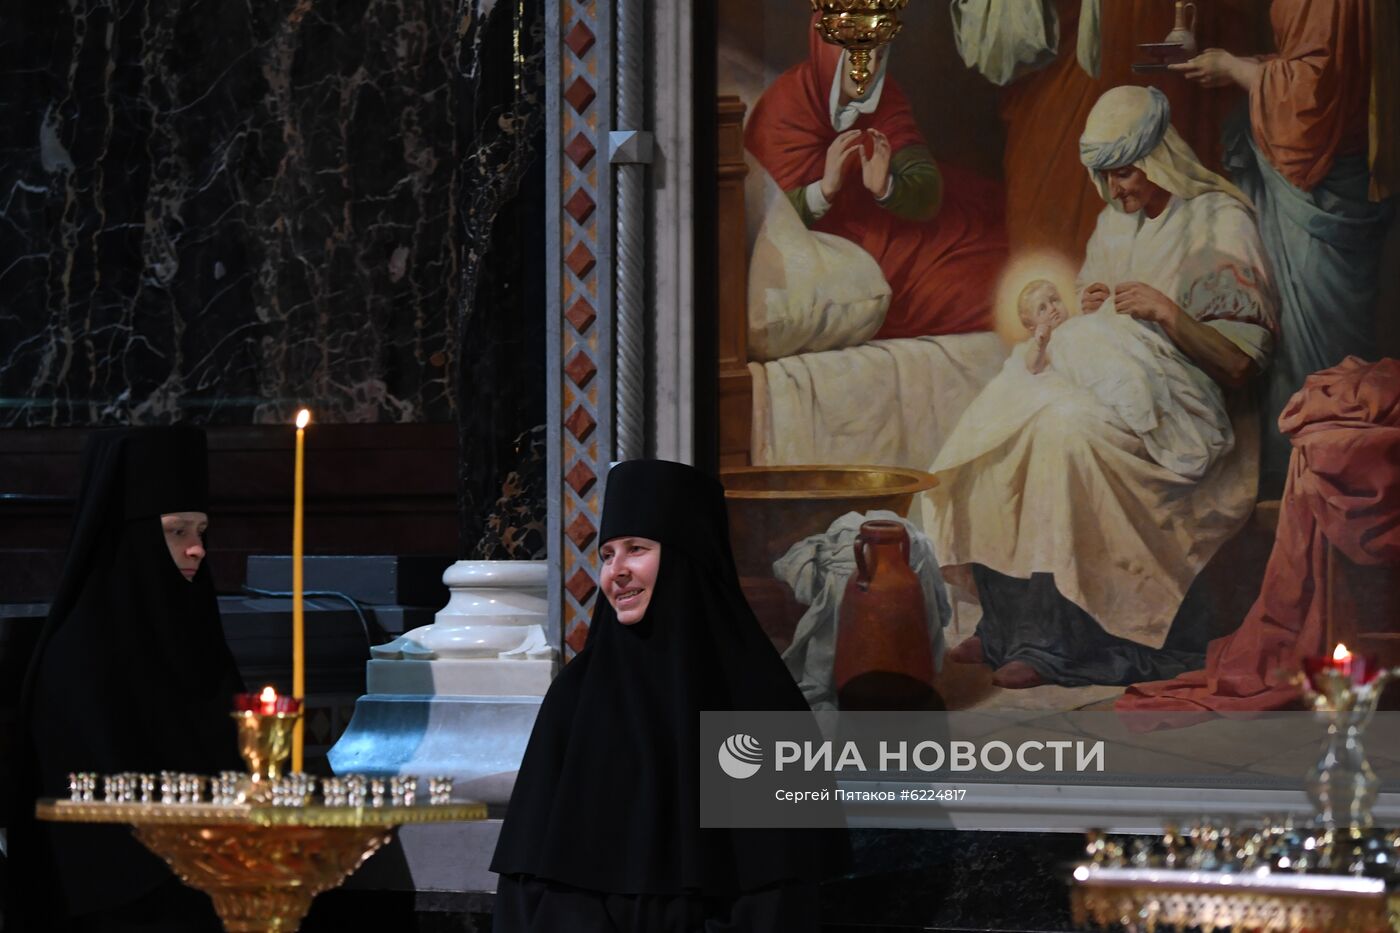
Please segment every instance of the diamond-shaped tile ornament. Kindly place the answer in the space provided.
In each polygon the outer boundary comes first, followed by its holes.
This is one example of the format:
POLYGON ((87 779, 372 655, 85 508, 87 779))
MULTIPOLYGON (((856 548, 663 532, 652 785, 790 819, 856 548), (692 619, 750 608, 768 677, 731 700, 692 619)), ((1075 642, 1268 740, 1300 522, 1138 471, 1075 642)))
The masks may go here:
POLYGON ((579 187, 564 205, 565 209, 577 223, 584 224, 593 213, 596 206, 595 202, 585 189, 579 187))
POLYGON ((325 707, 313 707, 307 711, 305 718, 305 731, 315 744, 327 744, 332 736, 332 724, 331 711, 325 707))
POLYGON ((581 114, 586 110, 596 97, 596 93, 592 86, 581 76, 576 78, 564 92, 564 97, 577 113, 581 114))
POLYGON ((594 256, 580 240, 564 259, 566 263, 575 276, 582 279, 596 266, 596 260, 594 256))
POLYGON ((580 605, 584 605, 597 589, 596 585, 592 578, 584 569, 580 568, 566 581, 565 586, 569 592, 580 605))
POLYGON ((596 313, 589 303, 583 298, 579 298, 565 311, 565 316, 578 333, 585 334, 596 318, 596 313))
POLYGON ((581 497, 585 495, 595 485, 597 478, 593 470, 583 461, 579 459, 565 476, 565 480, 573 491, 581 497))
POLYGON ((582 58, 595 43, 595 35, 583 21, 579 19, 564 37, 564 42, 576 56, 582 58))
POLYGON ((575 437, 578 441, 583 442, 588 438, 596 427, 596 420, 581 406, 575 409, 564 421, 564 425, 575 437))
POLYGON ((566 534, 578 549, 583 552, 596 536, 597 532, 592 523, 584 513, 580 512, 567 527, 566 534))
POLYGON ((580 388, 584 388, 597 372, 596 367, 590 358, 581 349, 564 367, 565 372, 574 383, 580 388))
POLYGON ((587 622, 578 622, 571 630, 565 638, 567 644, 576 654, 582 651, 586 643, 590 627, 587 622))
POLYGON ((580 131, 565 147, 564 152, 578 168, 583 169, 591 160, 596 153, 596 149, 590 140, 580 131))

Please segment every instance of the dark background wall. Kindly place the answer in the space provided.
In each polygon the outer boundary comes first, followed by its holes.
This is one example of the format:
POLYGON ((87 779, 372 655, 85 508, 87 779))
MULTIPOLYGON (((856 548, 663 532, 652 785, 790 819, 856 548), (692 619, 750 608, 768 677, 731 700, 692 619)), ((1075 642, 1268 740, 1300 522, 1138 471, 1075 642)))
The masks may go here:
POLYGON ((543 191, 541 0, 487 4, 433 0, 255 0, 247 5, 175 0, 130 5, 87 0, 61 4, 0 0, 0 563, 0 604, 45 599, 60 559, 83 436, 92 426, 190 421, 210 426, 215 508, 215 567, 225 589, 242 582, 241 556, 289 548, 291 416, 303 404, 316 414, 309 442, 308 549, 320 553, 393 552, 522 557, 543 556, 543 191))
POLYGON ((2 115, 7 224, 0 225, 0 288, 6 310, 0 320, 0 385, 5 425, 81 425, 118 420, 163 421, 183 416, 213 423, 284 423, 300 403, 314 404, 319 421, 446 421, 454 414, 449 367, 454 349, 459 237, 453 215, 462 176, 457 27, 449 4, 424 0, 322 4, 286 0, 240 5, 177 0, 122 5, 82 0, 75 4, 9 3, 2 115))

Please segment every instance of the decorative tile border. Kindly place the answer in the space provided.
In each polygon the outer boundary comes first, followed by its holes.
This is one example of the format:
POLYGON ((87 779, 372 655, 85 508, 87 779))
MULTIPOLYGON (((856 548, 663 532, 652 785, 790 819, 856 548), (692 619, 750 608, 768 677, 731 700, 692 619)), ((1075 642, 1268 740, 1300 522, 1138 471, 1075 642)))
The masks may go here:
POLYGON ((547 23, 551 38, 548 54, 548 154, 550 247, 549 251, 550 509, 549 551, 556 570, 549 592, 567 658, 582 649, 597 588, 598 560, 594 549, 601 510, 601 484, 612 455, 611 176, 606 135, 611 123, 611 5, 603 0, 548 0, 547 23))

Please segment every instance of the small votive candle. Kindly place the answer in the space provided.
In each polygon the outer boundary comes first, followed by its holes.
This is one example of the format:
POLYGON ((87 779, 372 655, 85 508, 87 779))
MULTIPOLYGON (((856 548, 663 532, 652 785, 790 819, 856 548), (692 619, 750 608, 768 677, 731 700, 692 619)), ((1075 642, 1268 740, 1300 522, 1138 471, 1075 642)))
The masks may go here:
POLYGON ((274 805, 293 807, 305 806, 314 791, 316 779, 299 772, 294 772, 279 780, 274 786, 274 805))
POLYGON ((365 801, 368 782, 364 775, 353 774, 346 777, 346 804, 351 807, 362 807, 365 801))
POLYGON ((236 785, 237 777, 236 773, 228 771, 222 771, 211 781, 210 794, 211 803, 218 805, 226 805, 236 802, 236 785))
POLYGON ((390 780, 390 790, 391 804, 395 806, 413 806, 415 801, 417 779, 413 776, 394 776, 390 780))
POLYGON ((1360 687, 1371 683, 1379 677, 1383 669, 1376 658, 1370 655, 1354 654, 1344 644, 1338 643, 1331 656, 1311 656, 1303 659, 1303 667, 1308 685, 1315 693, 1326 693, 1331 683, 1330 678, 1338 674, 1353 687, 1360 687))
POLYGON ((429 803, 434 806, 445 805, 450 803, 454 779, 450 776, 438 776, 429 778, 429 803))
POLYGON ((327 777, 321 781, 323 804, 329 807, 342 807, 346 805, 346 786, 343 778, 335 777, 327 777))
POLYGON ((267 685, 258 693, 242 693, 234 695, 234 708, 236 712, 252 712, 261 715, 290 714, 300 713, 302 702, 293 696, 278 694, 273 686, 267 685))
POLYGON ((190 774, 181 774, 179 780, 179 802, 183 804, 195 804, 202 801, 204 778, 198 775, 190 774))

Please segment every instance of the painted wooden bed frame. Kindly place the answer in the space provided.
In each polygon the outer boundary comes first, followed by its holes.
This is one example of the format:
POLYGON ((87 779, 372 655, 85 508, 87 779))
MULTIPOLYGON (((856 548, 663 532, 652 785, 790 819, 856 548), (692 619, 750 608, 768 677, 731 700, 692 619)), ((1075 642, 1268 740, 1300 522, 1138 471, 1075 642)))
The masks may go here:
POLYGON ((743 123, 747 106, 736 96, 721 96, 717 106, 717 287, 717 391, 718 453, 720 466, 751 465, 751 435, 753 411, 753 381, 748 368, 747 325, 747 279, 749 259, 746 226, 745 184, 748 172, 743 146, 743 123))

